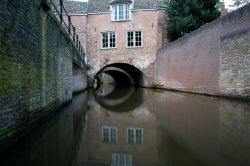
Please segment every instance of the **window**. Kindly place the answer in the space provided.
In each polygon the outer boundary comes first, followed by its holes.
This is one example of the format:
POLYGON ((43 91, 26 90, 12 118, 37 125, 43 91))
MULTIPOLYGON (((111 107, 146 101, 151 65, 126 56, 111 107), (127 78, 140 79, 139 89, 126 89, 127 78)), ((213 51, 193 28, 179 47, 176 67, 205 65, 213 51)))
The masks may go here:
POLYGON ((102 130, 102 142, 109 143, 117 143, 117 128, 115 127, 103 127, 102 130))
POLYGON ((127 131, 127 143, 132 144, 143 144, 143 129, 139 128, 128 128, 127 131))
POLYGON ((127 34, 127 47, 142 47, 142 31, 128 31, 127 34))
POLYGON ((112 165, 110 166, 132 166, 132 155, 128 154, 113 153, 112 156, 112 165))
POLYGON ((101 46, 103 49, 114 48, 116 48, 116 33, 114 32, 102 32, 101 35, 101 42, 102 40, 101 46))
POLYGON ((131 12, 130 10, 131 4, 121 4, 117 5, 112 5, 111 8, 112 9, 111 18, 112 21, 119 21, 130 20, 131 18, 131 12))

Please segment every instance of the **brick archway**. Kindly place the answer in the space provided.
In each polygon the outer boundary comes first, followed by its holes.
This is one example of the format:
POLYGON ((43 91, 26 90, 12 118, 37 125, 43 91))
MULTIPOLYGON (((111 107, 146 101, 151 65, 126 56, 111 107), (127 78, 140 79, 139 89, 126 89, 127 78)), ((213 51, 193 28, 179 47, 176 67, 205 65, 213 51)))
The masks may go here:
POLYGON ((122 85, 127 85, 140 86, 144 86, 146 83, 147 82, 146 77, 143 72, 134 66, 130 64, 124 63, 114 63, 105 66, 97 72, 94 78, 94 80, 98 78, 102 73, 104 73, 109 75, 114 79, 115 83, 122 85))

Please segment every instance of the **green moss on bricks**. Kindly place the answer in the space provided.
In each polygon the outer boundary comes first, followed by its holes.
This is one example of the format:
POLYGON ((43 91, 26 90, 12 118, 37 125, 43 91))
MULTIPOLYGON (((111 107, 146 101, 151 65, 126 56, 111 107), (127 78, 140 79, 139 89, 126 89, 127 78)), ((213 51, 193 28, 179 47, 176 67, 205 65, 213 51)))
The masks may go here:
POLYGON ((46 87, 46 73, 47 67, 46 63, 47 49, 47 27, 46 20, 47 22, 46 14, 41 14, 41 46, 40 44, 41 52, 41 56, 40 60, 41 64, 41 88, 42 86, 40 94, 41 93, 43 105, 47 104, 46 103, 46 95, 45 91, 46 87))
POLYGON ((5 55, 1 61, 1 65, 3 69, 1 70, 0 71, 1 78, 0 80, 0 84, 1 90, 5 92, 6 93, 8 93, 12 91, 15 91, 21 83, 20 77, 21 73, 23 70, 23 68, 19 68, 17 62, 13 59, 13 55, 5 55))
MULTIPOLYGON (((26 1, 19 8, 15 8, 11 14, 7 16, 2 25, 5 25, 4 32, 0 31, 0 78, 0 88, 1 104, 4 103, 0 112, 3 119, 7 117, 6 121, 5 128, 0 128, 0 146, 2 142, 11 143, 31 128, 39 121, 46 118, 55 108, 71 99, 72 95, 71 82, 73 56, 78 53, 73 43, 68 37, 66 32, 63 28, 55 17, 41 9, 40 4, 35 1, 26 1), (17 17, 12 17, 13 13, 18 13, 17 17), (66 33, 60 33, 64 30, 66 33)), ((86 75, 86 69, 83 69, 83 70, 86 75)), ((8 10, 12 11, 11 6, 8 10)))

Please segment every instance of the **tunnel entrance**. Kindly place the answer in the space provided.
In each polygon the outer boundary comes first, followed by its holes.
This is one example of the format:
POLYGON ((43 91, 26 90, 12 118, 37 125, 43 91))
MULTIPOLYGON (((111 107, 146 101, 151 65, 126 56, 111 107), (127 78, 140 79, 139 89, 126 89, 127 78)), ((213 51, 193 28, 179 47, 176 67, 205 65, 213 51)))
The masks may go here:
POLYGON ((132 65, 124 63, 113 63, 115 64, 111 64, 104 67, 95 75, 94 80, 94 84, 93 86, 98 89, 99 86, 104 83, 109 84, 113 84, 117 86, 128 86, 143 87, 146 81, 145 77, 142 71, 132 65))

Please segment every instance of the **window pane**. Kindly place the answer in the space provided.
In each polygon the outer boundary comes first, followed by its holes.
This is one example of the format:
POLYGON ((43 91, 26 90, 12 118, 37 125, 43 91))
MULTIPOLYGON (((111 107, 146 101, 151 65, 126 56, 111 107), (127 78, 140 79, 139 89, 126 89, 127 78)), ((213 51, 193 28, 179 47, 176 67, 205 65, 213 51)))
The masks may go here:
POLYGON ((102 46, 103 48, 107 48, 108 46, 108 34, 106 33, 102 33, 102 46))
POLYGON ((142 144, 143 142, 142 143, 143 139, 143 130, 140 128, 131 128, 127 129, 127 142, 130 144, 142 144))
POLYGON ((128 143, 131 144, 133 144, 134 140, 133 142, 134 138, 134 133, 132 129, 128 129, 128 137, 127 135, 128 139, 128 143))
POLYGON ((111 48, 115 47, 115 41, 116 37, 114 32, 110 32, 110 47, 113 47, 111 48))
POLYGON ((131 32, 128 32, 127 35, 127 40, 128 44, 127 42, 128 47, 130 47, 134 46, 134 45, 133 41, 134 43, 133 39, 134 37, 133 34, 135 33, 131 32))
POLYGON ((135 46, 140 46, 139 42, 135 42, 135 46))
POLYGON ((116 143, 117 141, 117 129, 113 127, 106 127, 102 128, 102 141, 105 143, 116 143))
POLYGON ((116 33, 114 32, 106 32, 102 33, 102 42, 101 40, 102 44, 102 48, 115 48, 116 46, 116 33))
POLYGON ((115 20, 118 20, 118 10, 116 5, 115 8, 115 20))
POLYGON ((130 154, 114 153, 112 155, 112 164, 110 165, 115 166, 132 166, 132 155, 130 154))
POLYGON ((130 5, 131 4, 119 4, 121 5, 116 5, 112 6, 112 19, 115 20, 129 20, 131 16, 130 5))
POLYGON ((125 19, 129 19, 129 13, 130 5, 126 5, 125 8, 125 19))
POLYGON ((136 129, 136 144, 142 144, 142 130, 140 129, 136 129))
POLYGON ((108 38, 108 34, 106 33, 102 33, 103 37, 103 39, 108 38))
POLYGON ((119 20, 123 20, 123 5, 118 5, 119 13, 119 20))
POLYGON ((110 129, 111 133, 111 143, 116 143, 116 129, 114 128, 112 128, 110 129))
POLYGON ((135 45, 137 46, 141 46, 142 44, 141 40, 142 41, 141 35, 141 31, 136 31, 135 34, 135 43, 136 41, 135 45))
POLYGON ((108 142, 110 140, 108 139, 109 135, 108 128, 103 128, 103 134, 102 132, 103 138, 102 142, 103 141, 104 142, 108 142))

